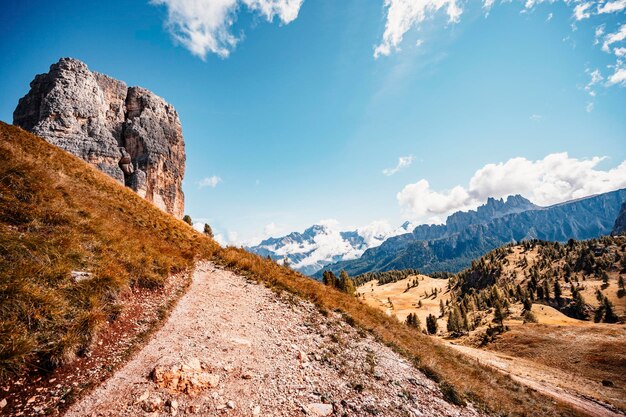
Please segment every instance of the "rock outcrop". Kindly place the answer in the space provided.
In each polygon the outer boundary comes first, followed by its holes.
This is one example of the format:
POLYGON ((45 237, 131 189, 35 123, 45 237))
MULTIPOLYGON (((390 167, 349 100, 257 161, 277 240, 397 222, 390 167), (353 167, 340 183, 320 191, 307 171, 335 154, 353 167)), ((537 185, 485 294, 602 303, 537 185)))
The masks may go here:
POLYGON ((626 200, 622 205, 618 216, 616 220, 612 231, 612 235, 617 236, 617 235, 626 234, 626 200))
POLYGON ((63 57, 58 63, 51 65, 49 73, 37 75, 30 85, 31 89, 20 101, 13 115, 13 123, 45 139, 49 142, 81 158, 130 188, 160 208, 178 217, 182 217, 184 209, 184 196, 182 190, 185 162, 185 152, 181 126, 177 113, 173 107, 148 90, 138 87, 127 87, 125 83, 102 74, 91 72, 82 61, 63 57))

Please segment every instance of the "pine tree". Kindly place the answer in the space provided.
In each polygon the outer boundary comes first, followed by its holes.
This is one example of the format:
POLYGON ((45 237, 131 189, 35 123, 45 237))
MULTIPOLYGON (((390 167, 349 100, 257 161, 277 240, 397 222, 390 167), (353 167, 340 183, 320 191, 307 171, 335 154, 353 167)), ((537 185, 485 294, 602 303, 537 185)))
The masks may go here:
POLYGON ((503 325, 503 321, 505 317, 502 307, 499 301, 495 301, 497 302, 494 305, 494 320, 501 328, 503 325))
POLYGON ((449 312, 448 317, 447 329, 449 333, 456 334, 461 333, 462 329, 462 324, 460 314, 458 308, 452 307, 449 312))
POLYGON ((411 327, 415 328, 419 330, 421 328, 421 324, 419 319, 416 313, 409 313, 409 314, 406 319, 405 323, 410 327, 411 327))
POLYGON ((214 236, 212 229, 210 225, 205 223, 204 226, 204 231, 203 229, 204 234, 211 238, 215 237, 214 236))
POLYGON ((183 219, 182 220, 186 223, 190 225, 192 225, 192 218, 188 215, 184 215, 183 219))
POLYGON ((328 286, 335 288, 336 286, 336 281, 337 281, 336 277, 332 271, 324 271, 323 274, 323 283, 328 286))
POLYGON ((549 301, 550 299, 550 291, 549 287, 548 280, 544 280, 543 287, 543 295, 546 301, 549 301))
POLYGON ((440 300, 440 317, 443 317, 445 314, 445 307, 443 303, 443 300, 440 300))
POLYGON ((558 280, 556 280, 554 284, 554 297, 560 307, 561 303, 562 305, 562 292, 561 287, 558 280))
POLYGON ((438 329, 438 326, 437 319, 434 315, 430 314, 429 314, 426 319, 427 331, 430 334, 436 334, 438 329))
POLYGON ((604 315, 604 322, 607 323, 616 323, 618 320, 618 318, 614 311, 614 307, 611 301, 606 297, 604 297, 603 305, 604 315))
POLYGON ((574 302, 574 306, 573 311, 575 316, 580 319, 585 319, 587 315, 586 312, 586 303, 582 295, 579 290, 572 287, 572 293, 574 302))
POLYGON ((523 300, 523 310, 526 311, 531 311, 532 307, 532 301, 529 299, 531 298, 527 298, 523 300))

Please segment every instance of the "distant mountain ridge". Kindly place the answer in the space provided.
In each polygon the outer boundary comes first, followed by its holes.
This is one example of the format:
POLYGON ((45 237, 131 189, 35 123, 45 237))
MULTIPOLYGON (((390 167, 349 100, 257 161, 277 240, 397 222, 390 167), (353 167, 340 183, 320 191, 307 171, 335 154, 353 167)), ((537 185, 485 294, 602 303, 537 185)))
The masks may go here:
POLYGON ((620 211, 620 212, 616 220, 613 228, 612 235, 616 235, 625 234, 626 232, 626 200, 622 205, 620 211))
POLYGON ((317 224, 306 229, 302 232, 293 232, 281 237, 271 237, 254 246, 246 247, 248 251, 265 257, 269 256, 273 259, 282 262, 286 257, 292 268, 307 275, 312 275, 328 264, 345 260, 358 258, 365 250, 379 245, 391 235, 405 233, 410 230, 412 226, 409 222, 405 222, 402 226, 394 231, 385 233, 383 232, 368 234, 358 230, 348 231, 341 231, 327 225, 317 224))
POLYGON ((357 275, 362 273, 398 269, 416 268, 425 273, 440 271, 457 272, 469 266, 471 261, 506 243, 534 238, 551 241, 566 241, 571 238, 579 240, 593 238, 611 233, 622 204, 626 199, 626 188, 547 207, 539 207, 519 195, 509 197, 505 200, 488 199, 487 203, 476 210, 455 213, 448 217, 445 225, 422 225, 415 228, 413 232, 391 237, 378 247, 366 250, 360 258, 335 263, 325 267, 315 275, 320 277, 324 270, 339 271, 343 269, 351 275, 357 275))

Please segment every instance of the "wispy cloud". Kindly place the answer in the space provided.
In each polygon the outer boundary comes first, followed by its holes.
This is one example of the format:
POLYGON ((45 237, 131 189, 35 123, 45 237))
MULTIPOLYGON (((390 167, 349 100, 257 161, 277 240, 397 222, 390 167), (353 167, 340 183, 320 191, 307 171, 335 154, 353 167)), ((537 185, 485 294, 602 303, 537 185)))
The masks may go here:
MULTIPOLYGON (((380 42, 374 49, 374 57, 379 58, 400 50, 405 34, 412 29, 419 30, 424 22, 440 14, 446 14, 448 25, 460 22, 464 7, 470 8, 475 3, 458 0, 385 0, 384 5, 386 17, 385 29, 380 42)), ((522 6, 522 13, 531 13, 539 4, 552 5, 556 3, 564 3, 572 12, 572 17, 575 22, 595 18, 600 24, 596 27, 595 36, 595 44, 602 42, 602 49, 606 52, 614 54, 616 58, 616 64, 611 66, 613 73, 605 75, 608 81, 605 85, 626 85, 626 69, 622 58, 624 54, 624 48, 613 46, 626 40, 626 24, 618 22, 618 30, 604 35, 608 25, 616 24, 612 15, 610 19, 606 16, 620 13, 626 9, 626 0, 601 1, 589 0, 524 0, 522 6)), ((483 0, 482 7, 487 17, 496 3, 495 0, 483 0)), ((549 13, 547 21, 552 19, 554 13, 549 13)), ((567 36, 563 40, 571 42, 571 38, 567 36)), ((576 30, 576 25, 572 23, 572 30, 576 30)), ((509 0, 498 3, 511 3, 509 0)))
POLYGON ((530 116, 530 120, 534 122, 538 122, 542 120, 543 119, 542 115, 536 114, 534 114, 530 116))
POLYGON ((619 12, 626 9, 626 0, 618 0, 616 1, 609 1, 603 4, 598 5, 597 13, 600 14, 610 13, 614 13, 619 12))
POLYGON ((288 24, 297 18, 303 0, 151 0, 151 5, 164 5, 167 9, 166 26, 175 41, 181 44, 193 54, 204 60, 208 54, 212 53, 224 58, 228 56, 242 38, 233 34, 232 28, 237 19, 237 15, 243 7, 273 23, 276 16, 281 24, 288 24))
POLYGON ((396 166, 392 168, 387 168, 382 170, 382 173, 387 176, 389 176, 393 175, 399 171, 408 167, 413 163, 414 159, 413 155, 407 155, 409 156, 405 156, 399 157, 398 162, 396 166))
POLYGON ((222 181, 221 177, 214 175, 212 176, 203 178, 203 179, 198 182, 198 187, 200 188, 204 188, 208 187, 215 188, 218 184, 222 182, 222 181))
POLYGON ((444 9, 450 23, 455 23, 459 21, 462 11, 456 0, 385 0, 384 4, 387 12, 387 17, 382 42, 374 48, 374 58, 388 55, 395 50, 399 50, 399 46, 402 41, 405 34, 413 27, 417 26, 440 10, 444 9))
POLYGON ((458 185, 447 191, 432 190, 426 178, 405 186, 397 195, 397 199, 407 218, 419 221, 432 222, 441 222, 449 214, 455 211, 475 208, 489 197, 499 198, 518 193, 539 205, 550 205, 573 199, 610 191, 626 187, 626 160, 615 168, 608 170, 597 169, 597 165, 606 158, 594 157, 590 159, 571 158, 567 153, 555 153, 535 161, 520 157, 510 159, 505 162, 488 164, 477 170, 470 179, 467 186, 458 185))

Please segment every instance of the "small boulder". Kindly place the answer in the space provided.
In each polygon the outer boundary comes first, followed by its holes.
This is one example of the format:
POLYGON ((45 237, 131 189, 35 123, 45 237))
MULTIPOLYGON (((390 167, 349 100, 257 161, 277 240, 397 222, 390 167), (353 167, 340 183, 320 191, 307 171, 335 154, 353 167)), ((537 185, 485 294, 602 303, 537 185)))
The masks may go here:
POLYGON ((331 404, 319 403, 311 403, 307 405, 307 410, 311 415, 319 417, 330 416, 333 412, 333 407, 331 404))
POLYGON ((161 408, 162 402, 161 398, 157 396, 152 396, 142 402, 141 407, 144 411, 149 412, 155 412, 159 410, 161 408))
POLYGON ((195 394, 206 389, 218 387, 220 378, 219 375, 209 372, 207 365, 202 363, 198 358, 188 358, 181 363, 170 365, 157 365, 152 371, 150 375, 152 381, 160 387, 169 389, 171 391, 185 393, 191 395, 195 394))

